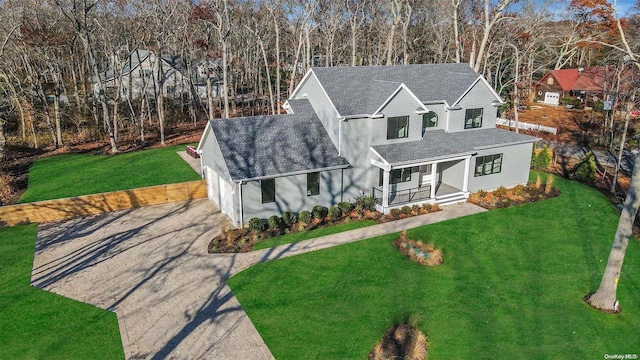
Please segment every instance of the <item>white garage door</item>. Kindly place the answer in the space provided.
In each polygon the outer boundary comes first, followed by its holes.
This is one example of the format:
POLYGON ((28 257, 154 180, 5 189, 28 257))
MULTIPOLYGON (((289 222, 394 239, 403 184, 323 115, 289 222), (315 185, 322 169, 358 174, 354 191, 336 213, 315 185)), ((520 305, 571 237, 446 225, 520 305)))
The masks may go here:
POLYGON ((206 175, 207 179, 207 190, 208 198, 215 202, 219 206, 220 202, 219 193, 219 180, 218 176, 212 169, 207 167, 206 175))
POLYGON ((559 105, 560 95, 559 93, 551 92, 546 92, 545 94, 545 98, 544 103, 548 104, 559 105))
POLYGON ((233 204, 234 192, 232 186, 225 181, 220 178, 220 194, 221 200, 220 207, 221 211, 231 218, 233 222, 235 221, 233 208, 233 204))

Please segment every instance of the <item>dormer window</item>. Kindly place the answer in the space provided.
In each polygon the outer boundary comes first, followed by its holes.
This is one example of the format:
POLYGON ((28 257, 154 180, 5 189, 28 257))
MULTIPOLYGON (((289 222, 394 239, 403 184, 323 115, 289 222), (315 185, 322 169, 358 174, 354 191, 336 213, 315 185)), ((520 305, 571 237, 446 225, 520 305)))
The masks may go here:
POLYGON ((424 134, 428 128, 438 127, 438 115, 434 112, 431 112, 423 114, 422 127, 422 135, 425 135, 424 134))
POLYGON ((404 138, 408 137, 409 131, 409 116, 402 116, 398 117, 389 117, 387 121, 387 140, 395 139, 404 138))
POLYGON ((465 115, 465 122, 464 127, 465 129, 478 128, 482 127, 483 108, 477 108, 475 109, 467 109, 465 115))

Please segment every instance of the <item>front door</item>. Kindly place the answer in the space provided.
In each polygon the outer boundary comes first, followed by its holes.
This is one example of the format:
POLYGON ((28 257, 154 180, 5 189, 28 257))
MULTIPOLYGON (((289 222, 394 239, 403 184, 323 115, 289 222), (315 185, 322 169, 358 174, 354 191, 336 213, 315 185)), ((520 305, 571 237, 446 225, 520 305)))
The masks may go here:
POLYGON ((420 186, 424 186, 431 185, 432 179, 433 179, 432 164, 427 164, 429 165, 421 165, 419 170, 420 172, 420 186))

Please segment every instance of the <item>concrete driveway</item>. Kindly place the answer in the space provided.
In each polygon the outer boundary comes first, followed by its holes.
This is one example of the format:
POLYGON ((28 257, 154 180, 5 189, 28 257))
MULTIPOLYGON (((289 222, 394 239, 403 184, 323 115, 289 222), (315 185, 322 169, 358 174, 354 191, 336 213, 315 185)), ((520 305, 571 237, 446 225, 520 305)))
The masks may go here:
POLYGON ((250 264, 236 264, 236 256, 213 256, 206 253, 207 242, 225 226, 230 226, 226 217, 208 200, 198 200, 186 203, 176 203, 116 212, 91 217, 40 225, 38 233, 31 285, 117 313, 126 358, 131 359, 192 359, 197 358, 220 359, 273 359, 271 354, 256 330, 225 283, 232 269, 243 268, 250 264))

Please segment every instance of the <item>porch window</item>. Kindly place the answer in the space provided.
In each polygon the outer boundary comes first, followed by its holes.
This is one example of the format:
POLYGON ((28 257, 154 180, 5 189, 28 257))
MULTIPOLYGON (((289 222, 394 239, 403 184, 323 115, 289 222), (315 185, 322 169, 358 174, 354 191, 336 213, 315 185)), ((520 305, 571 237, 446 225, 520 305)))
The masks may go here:
POLYGON ((465 115, 465 123, 464 128, 467 129, 474 128, 478 128, 482 127, 483 108, 477 108, 473 109, 467 109, 465 115))
POLYGON ((422 134, 423 136, 427 128, 437 127, 438 125, 438 116, 435 112, 430 112, 428 113, 423 114, 422 127, 422 134))
POLYGON ((475 177, 487 175, 500 173, 501 171, 502 160, 503 154, 494 154, 496 155, 480 156, 476 158, 475 177))
POLYGON ((273 202, 275 202, 275 194, 276 196, 275 187, 275 179, 264 179, 266 180, 261 180, 261 186, 262 202, 263 204, 273 202))
MULTIPOLYGON (((412 168, 407 168, 391 170, 389 176, 389 183, 392 184, 407 182, 411 181, 412 168)), ((384 174, 382 169, 380 169, 379 180, 379 186, 383 186, 383 174, 384 174)))
POLYGON ((314 173, 308 173, 307 176, 307 196, 319 195, 319 174, 320 173, 316 172, 314 173))
POLYGON ((387 138, 388 140, 408 137, 409 131, 408 133, 409 123, 409 116, 402 116, 398 117, 389 117, 387 121, 387 138))

